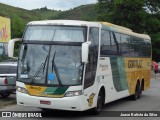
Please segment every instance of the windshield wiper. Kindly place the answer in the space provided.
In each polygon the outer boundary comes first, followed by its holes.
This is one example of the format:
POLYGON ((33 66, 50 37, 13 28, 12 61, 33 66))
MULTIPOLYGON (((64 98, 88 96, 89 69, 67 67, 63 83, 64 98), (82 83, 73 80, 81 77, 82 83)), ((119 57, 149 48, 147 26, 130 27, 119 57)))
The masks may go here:
POLYGON ((60 77, 59 72, 56 65, 54 61, 55 59, 56 51, 55 51, 53 56, 52 63, 52 73, 54 68, 54 70, 57 78, 57 79, 60 85, 62 86, 62 83, 60 77))
POLYGON ((44 70, 47 62, 48 56, 49 55, 47 55, 44 63, 41 63, 41 64, 35 74, 30 83, 33 84, 33 83, 35 79, 35 76, 36 78, 41 71, 43 68, 43 72, 44 74, 44 70))
POLYGON ((44 63, 43 72, 44 74, 44 70, 47 62, 48 56, 47 54, 47 56, 44 63))

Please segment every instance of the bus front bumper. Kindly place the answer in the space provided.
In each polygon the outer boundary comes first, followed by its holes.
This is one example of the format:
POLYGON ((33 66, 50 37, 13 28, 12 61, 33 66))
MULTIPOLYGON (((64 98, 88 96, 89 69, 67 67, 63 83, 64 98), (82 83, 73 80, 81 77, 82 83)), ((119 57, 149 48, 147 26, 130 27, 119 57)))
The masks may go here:
POLYGON ((44 108, 51 109, 62 110, 79 111, 83 111, 89 109, 88 102, 83 95, 70 97, 56 98, 41 97, 35 96, 30 96, 29 94, 25 94, 17 91, 16 93, 18 97, 17 98, 17 104, 20 105, 27 106, 31 106, 39 108, 44 108))

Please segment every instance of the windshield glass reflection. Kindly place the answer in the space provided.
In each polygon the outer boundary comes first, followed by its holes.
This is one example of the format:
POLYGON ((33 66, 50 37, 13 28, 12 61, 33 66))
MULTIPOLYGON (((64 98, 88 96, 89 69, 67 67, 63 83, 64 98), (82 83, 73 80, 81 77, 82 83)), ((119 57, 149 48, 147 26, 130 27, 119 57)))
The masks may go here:
POLYGON ((24 40, 37 41, 57 41, 61 42, 59 41, 72 42, 84 42, 86 37, 86 27, 69 26, 41 26, 37 25, 35 26, 28 26, 25 33, 24 38, 24 40))
POLYGON ((82 72, 83 66, 81 63, 81 47, 79 46, 72 46, 52 45, 45 45, 29 44, 26 44, 22 45, 20 54, 19 63, 18 79, 21 81, 30 83, 39 84, 61 85, 80 85, 82 82, 82 72))

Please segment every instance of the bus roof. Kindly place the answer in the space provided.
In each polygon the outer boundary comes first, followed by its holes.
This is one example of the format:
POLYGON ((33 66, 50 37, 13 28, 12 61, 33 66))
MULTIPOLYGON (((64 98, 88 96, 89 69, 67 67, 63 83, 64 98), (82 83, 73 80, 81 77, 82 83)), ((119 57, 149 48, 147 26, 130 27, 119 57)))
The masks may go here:
POLYGON ((148 35, 144 34, 139 34, 132 31, 131 29, 117 25, 107 22, 92 22, 88 21, 72 20, 44 20, 42 21, 33 21, 28 23, 28 25, 65 25, 78 26, 82 26, 97 27, 101 27, 105 26, 106 29, 107 27, 107 29, 115 32, 119 32, 120 33, 129 35, 145 39, 149 39, 150 41, 150 37, 148 35))
POLYGON ((28 25, 64 25, 79 26, 88 26, 99 27, 100 24, 97 22, 82 21, 76 20, 46 20, 42 21, 37 21, 29 22, 28 25))

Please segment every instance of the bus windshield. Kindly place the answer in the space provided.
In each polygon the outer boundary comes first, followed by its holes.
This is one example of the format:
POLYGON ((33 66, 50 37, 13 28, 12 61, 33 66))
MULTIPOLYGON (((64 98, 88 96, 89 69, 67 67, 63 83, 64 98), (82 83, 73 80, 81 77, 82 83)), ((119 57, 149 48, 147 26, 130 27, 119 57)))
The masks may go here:
POLYGON ((18 75, 18 80, 24 82, 32 84, 36 84, 55 85, 81 85, 82 83, 82 78, 83 66, 81 62, 81 46, 52 45, 32 44, 23 44, 21 47, 20 58, 19 56, 18 75))
POLYGON ((85 41, 86 31, 86 27, 78 26, 54 26, 50 25, 50 26, 45 25, 47 26, 42 25, 44 26, 36 25, 32 25, 31 27, 31 25, 27 27, 24 37, 24 40, 37 41, 56 41, 73 42, 83 42, 85 41))

